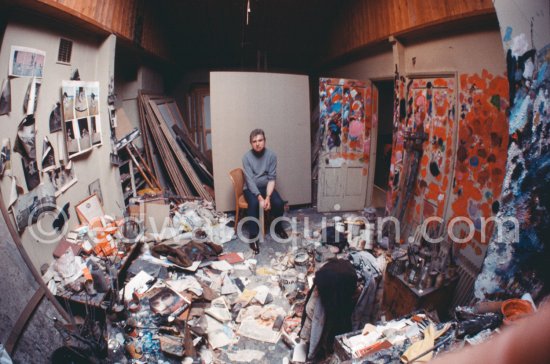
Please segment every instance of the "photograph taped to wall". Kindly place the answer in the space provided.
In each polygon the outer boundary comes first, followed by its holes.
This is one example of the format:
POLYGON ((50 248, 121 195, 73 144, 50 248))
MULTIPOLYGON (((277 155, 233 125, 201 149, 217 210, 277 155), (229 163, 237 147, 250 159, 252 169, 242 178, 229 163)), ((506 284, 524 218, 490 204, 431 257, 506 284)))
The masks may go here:
POLYGON ((33 77, 29 83, 24 99, 23 106, 24 111, 27 115, 31 115, 35 113, 37 108, 37 104, 41 85, 41 80, 33 77))
POLYGON ((61 115, 61 103, 57 102, 50 114, 49 121, 49 127, 50 133, 52 133, 57 132, 62 130, 61 115))
POLYGON ((11 146, 10 139, 3 139, 2 144, 2 146, 0 152, 0 176, 3 176, 6 171, 10 171, 11 169, 11 146))
POLYGON ((88 105, 89 113, 90 116, 97 115, 99 114, 99 101, 98 99, 99 91, 98 87, 86 87, 85 91, 87 96, 88 105))
POLYGON ((75 130, 72 119, 71 121, 66 122, 65 125, 65 131, 67 150, 69 157, 79 152, 79 147, 78 142, 75 136, 75 130))
POLYGON ((82 151, 90 148, 91 146, 90 127, 88 118, 82 118, 78 120, 77 124, 78 128, 78 132, 77 137, 79 140, 80 146, 80 150, 82 151))
POLYGON ((81 86, 80 86, 75 89, 75 98, 74 105, 75 113, 77 118, 83 117, 89 115, 88 109, 88 105, 86 97, 85 87, 81 86))
POLYGON ((16 140, 14 147, 14 151, 22 155, 23 158, 30 159, 36 159, 36 155, 35 138, 36 134, 35 123, 35 117, 31 115, 24 118, 20 123, 18 127, 17 135, 16 140))
POLYGON ((100 179, 97 179, 88 185, 90 195, 97 195, 101 204, 103 203, 102 192, 101 190, 100 179))
POLYGON ((100 126, 97 122, 96 116, 92 116, 91 118, 90 116, 91 132, 92 144, 95 145, 100 144, 102 140, 101 137, 101 131, 98 127, 100 126))
POLYGON ((3 79, 2 87, 0 95, 0 115, 4 115, 10 113, 11 111, 11 86, 10 79, 8 78, 4 80, 3 79))
POLYGON ((66 121, 74 119, 74 88, 70 87, 63 87, 62 91, 63 113, 63 119, 66 121))
POLYGON ((56 164, 55 155, 54 149, 47 136, 45 136, 43 141, 42 158, 41 164, 42 170, 42 172, 47 172, 47 171, 55 169, 56 164))
POLYGON ((104 212, 99 199, 97 195, 93 194, 82 201, 75 206, 75 209, 81 223, 88 223, 92 221, 92 219, 103 216, 104 212))
POLYGON ((99 111, 99 82, 69 81, 62 81, 63 117, 65 121, 65 138, 67 146, 67 152, 69 158, 91 150, 92 146, 98 146, 102 144, 101 125, 99 111))
POLYGON ((33 77, 42 78, 44 70, 45 58, 46 53, 43 51, 31 48, 18 46, 11 46, 10 60, 9 65, 9 76, 18 77, 33 77))
POLYGON ((55 189, 51 183, 45 183, 40 185, 33 191, 19 196, 13 205, 12 210, 18 231, 21 231, 30 224, 36 223, 41 214, 47 211, 52 211, 56 208, 55 189))
POLYGON ((55 189, 55 197, 57 197, 63 193, 69 188, 75 184, 78 180, 75 174, 74 168, 72 168, 72 162, 70 162, 66 165, 68 166, 62 165, 48 172, 48 176, 50 181, 55 189))
POLYGON ((31 159, 21 158, 24 175, 28 191, 30 191, 37 187, 40 183, 40 176, 37 162, 35 159, 31 159))

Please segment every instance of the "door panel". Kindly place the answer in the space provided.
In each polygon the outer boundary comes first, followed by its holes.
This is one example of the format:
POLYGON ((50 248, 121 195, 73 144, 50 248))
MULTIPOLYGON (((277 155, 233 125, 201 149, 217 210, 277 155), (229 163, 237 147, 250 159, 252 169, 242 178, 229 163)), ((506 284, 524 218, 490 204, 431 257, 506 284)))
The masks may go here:
POLYGON ((341 197, 341 190, 339 186, 341 185, 340 178, 340 170, 335 168, 326 168, 324 172, 325 172, 325 178, 323 179, 324 183, 324 192, 325 196, 334 197, 341 197))
POLYGON ((354 168, 348 167, 347 169, 346 184, 345 195, 349 196, 353 196, 360 197, 364 192, 364 186, 362 172, 362 168, 354 168))
POLYGON ((409 232, 414 232, 416 227, 429 217, 435 216, 444 218, 448 203, 450 190, 454 172, 453 159, 453 152, 456 148, 457 123, 455 121, 455 78, 422 78, 413 80, 408 96, 408 102, 412 107, 412 113, 408 121, 408 125, 412 130, 423 129, 427 137, 422 146, 423 152, 419 162, 418 173, 412 191, 407 191, 411 196, 405 199, 407 203, 404 221, 409 232))
POLYGON ((362 209, 371 197, 373 176, 369 171, 375 169, 371 167, 371 152, 375 149, 376 137, 377 113, 377 91, 370 81, 366 82, 352 80, 320 78, 320 124, 323 141, 319 165, 318 212, 343 210, 345 211, 362 209))

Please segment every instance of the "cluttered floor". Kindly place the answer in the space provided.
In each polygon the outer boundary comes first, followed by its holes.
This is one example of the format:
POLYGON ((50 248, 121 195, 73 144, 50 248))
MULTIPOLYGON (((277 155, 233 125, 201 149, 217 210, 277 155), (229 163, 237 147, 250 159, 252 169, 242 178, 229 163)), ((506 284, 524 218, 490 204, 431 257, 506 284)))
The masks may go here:
POLYGON ((473 342, 481 341, 492 335, 502 320, 501 314, 470 308, 457 308, 457 314, 463 321, 441 322, 436 312, 419 309, 397 317, 388 313, 384 291, 385 272, 389 270, 392 275, 416 279, 421 296, 432 289, 419 271, 403 272, 394 262, 400 262, 399 257, 388 253, 383 239, 375 239, 375 232, 350 221, 363 216, 367 221, 381 215, 383 210, 369 209, 355 213, 319 214, 312 208, 287 211, 289 240, 283 242, 267 233, 260 243, 260 254, 254 254, 248 244, 235 236, 232 217, 215 211, 210 204, 200 201, 188 201, 180 204, 146 204, 142 215, 134 215, 117 221, 107 216, 99 216, 69 232, 54 254, 57 258, 43 275, 50 289, 69 312, 71 324, 55 323, 68 345, 54 353, 53 362, 66 362, 68 358, 97 358, 96 362, 145 363, 237 363, 317 362, 336 363, 351 360, 368 363, 413 362, 420 356, 425 360, 440 352, 463 346, 465 337, 473 342), (156 218, 167 217, 166 223, 147 223, 148 212, 156 218))

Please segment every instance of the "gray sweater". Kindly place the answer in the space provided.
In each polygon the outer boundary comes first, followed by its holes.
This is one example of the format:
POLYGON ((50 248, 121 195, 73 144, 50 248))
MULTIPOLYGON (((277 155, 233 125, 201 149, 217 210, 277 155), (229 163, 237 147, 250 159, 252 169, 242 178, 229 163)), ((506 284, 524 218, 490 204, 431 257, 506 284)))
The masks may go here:
POLYGON ((268 182, 276 179, 277 158, 274 152, 266 148, 265 149, 263 155, 258 158, 251 149, 243 156, 242 160, 245 177, 245 186, 244 188, 249 190, 257 197, 260 193, 258 188, 264 188, 267 186, 268 182))

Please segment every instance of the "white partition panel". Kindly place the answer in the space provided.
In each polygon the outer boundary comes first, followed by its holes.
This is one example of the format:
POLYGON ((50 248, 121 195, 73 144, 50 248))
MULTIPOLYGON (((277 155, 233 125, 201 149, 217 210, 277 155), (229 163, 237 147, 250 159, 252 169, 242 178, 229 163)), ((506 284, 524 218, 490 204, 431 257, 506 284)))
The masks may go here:
POLYGON ((235 205, 233 189, 228 173, 232 168, 242 167, 241 156, 250 148, 249 139, 250 131, 256 128, 263 128, 266 134, 267 146, 278 155, 278 164, 276 188, 290 205, 294 205, 311 203, 310 128, 309 82, 307 76, 269 73, 243 72, 210 72, 213 171, 215 181, 216 205, 219 211, 234 210, 235 205))

